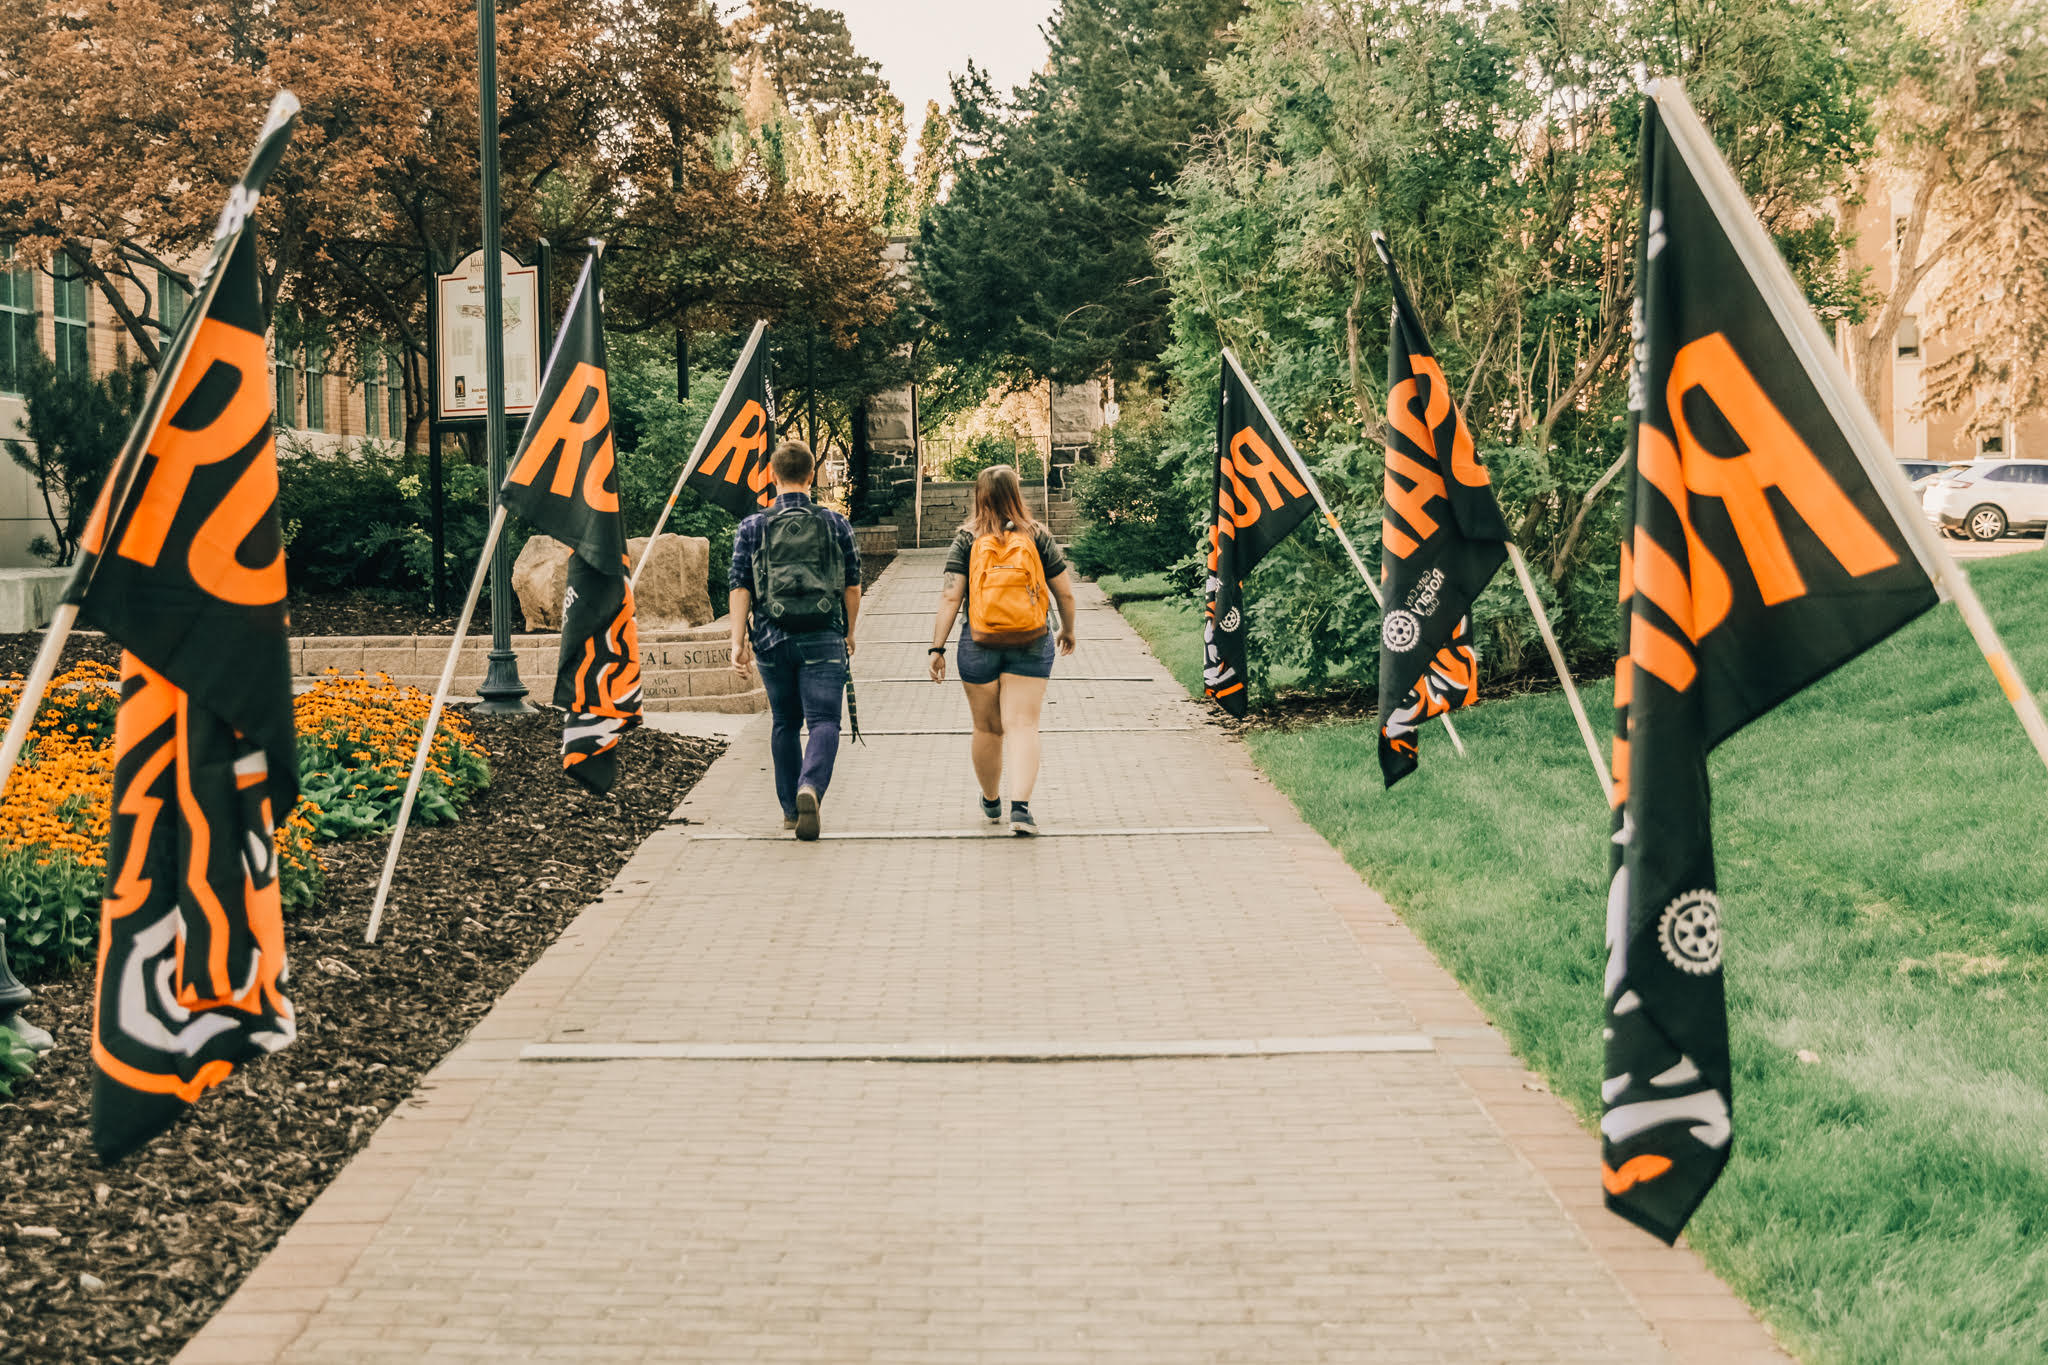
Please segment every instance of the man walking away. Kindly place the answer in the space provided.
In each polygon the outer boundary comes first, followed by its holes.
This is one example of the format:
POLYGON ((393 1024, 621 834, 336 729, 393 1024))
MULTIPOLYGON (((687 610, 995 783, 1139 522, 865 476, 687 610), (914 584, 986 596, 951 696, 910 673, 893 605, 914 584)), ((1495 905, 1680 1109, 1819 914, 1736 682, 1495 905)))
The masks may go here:
POLYGON ((852 528, 844 516, 814 504, 809 495, 817 461, 808 445, 794 440, 781 443, 769 458, 776 495, 771 506, 744 519, 737 529, 729 579, 733 667, 743 677, 757 664, 772 714, 771 748, 777 793, 786 827, 806 842, 819 838, 820 806, 833 774, 861 594, 860 564, 852 528), (808 743, 799 744, 799 728, 808 725, 808 743))

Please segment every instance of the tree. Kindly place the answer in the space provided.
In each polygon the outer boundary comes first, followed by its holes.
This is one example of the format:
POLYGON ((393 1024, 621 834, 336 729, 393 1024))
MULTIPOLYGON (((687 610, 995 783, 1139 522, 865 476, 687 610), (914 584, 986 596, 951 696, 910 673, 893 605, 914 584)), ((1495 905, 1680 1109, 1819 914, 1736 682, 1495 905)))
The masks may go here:
POLYGON ((796 185, 756 137, 736 135, 726 36, 707 10, 685 0, 642 0, 610 34, 625 68, 638 73, 630 91, 619 94, 620 131, 605 167, 614 189, 607 291, 611 322, 620 332, 679 327, 696 334, 743 330, 759 317, 777 324, 796 317, 819 320, 834 345, 851 346, 864 330, 887 323, 897 305, 876 223, 837 187, 796 185))
MULTIPOLYGON (((1872 143, 1871 113, 1883 71, 1885 32, 1854 0, 1755 0, 1740 7, 1695 0, 1648 6, 1616 0, 1394 0, 1367 6, 1254 0, 1213 78, 1222 110, 1179 179, 1161 257, 1173 304, 1173 342, 1165 354, 1182 477, 1198 505, 1208 492, 1217 350, 1233 345, 1271 398, 1370 553, 1382 485, 1386 288, 1368 234, 1384 230, 1488 463, 1517 538, 1557 588, 1566 647, 1594 659, 1612 650, 1625 384, 1637 212, 1638 65, 1681 76, 1768 228, 1823 313, 1854 318, 1864 303, 1832 205, 1848 198, 1872 143)), ((1273 658, 1370 681, 1376 609, 1326 538, 1295 538, 1268 560, 1259 627, 1273 658)), ((1508 666, 1534 643, 1525 612, 1504 595, 1480 599, 1476 621, 1490 661, 1508 666)))
POLYGON ((55 540, 35 539, 30 548, 62 567, 73 563, 82 533, 107 474, 139 416, 147 396, 149 369, 139 361, 95 379, 58 372, 52 361, 38 353, 30 353, 23 367, 24 438, 0 441, 12 461, 35 478, 55 540))
MULTIPOLYGON (((11 135, 0 143, 0 223, 17 226, 16 259, 41 266, 60 252, 79 262, 145 360, 155 363, 163 334, 156 271, 183 283, 180 266, 205 244, 272 90, 285 85, 303 100, 301 127, 259 214, 266 304, 331 334, 345 356, 356 337, 398 338, 409 352, 407 410, 416 424, 424 410, 425 301, 431 268, 448 268, 477 242, 479 221, 474 11, 428 10, 401 0, 232 0, 195 9, 150 1, 82 9, 0 0, 0 71, 7 71, 11 135)), ((620 329, 726 327, 743 315, 814 310, 847 335, 885 316, 883 244, 870 222, 829 195, 792 195, 729 137, 733 104, 728 33, 700 0, 502 0, 499 76, 505 242, 522 255, 537 237, 575 249, 589 236, 610 237, 611 323, 620 329)))
POLYGON ((892 96, 884 95, 874 113, 841 112, 818 135, 807 120, 789 115, 778 104, 752 136, 765 163, 773 166, 790 190, 839 198, 849 210, 891 236, 915 227, 912 186, 901 164, 906 136, 901 105, 892 96))
MULTIPOLYGON (((201 254, 274 88, 292 88, 304 107, 291 152, 273 177, 258 222, 265 250, 264 303, 274 309, 290 291, 308 313, 332 318, 343 332, 398 333, 417 346, 427 252, 473 238, 476 215, 474 25, 392 0, 303 0, 281 5, 231 3, 194 9, 152 3, 57 10, 23 0, 0 3, 0 67, 9 70, 11 136, 0 149, 0 218, 21 226, 16 255, 34 265, 67 254, 102 295, 139 353, 154 365, 164 333, 157 271, 188 287, 182 263, 201 254)), ((508 8, 508 29, 519 36, 501 55, 503 144, 511 242, 534 228, 531 191, 561 165, 565 150, 595 145, 612 79, 599 23, 569 0, 523 0, 508 8)))
POLYGON ((1923 285, 1930 293, 1922 330, 1948 339, 1954 348, 1926 369, 1924 402, 1932 409, 1969 414, 1973 430, 1995 433, 2009 420, 2048 404, 2048 32, 2037 0, 1923 6, 1900 44, 1899 81, 1885 102, 1880 183, 1909 193, 1909 208, 1893 224, 1894 282, 1882 308, 1857 340, 1858 382, 1874 408, 1900 323, 1923 285))
POLYGON ((943 200, 950 186, 950 165, 953 155, 952 120, 936 101, 928 101, 916 148, 911 175, 912 210, 915 220, 920 223, 936 204, 943 200))
POLYGON ((228 185, 240 168, 220 173, 221 144, 231 141, 245 149, 253 137, 262 104, 260 75, 246 64, 239 30, 250 15, 235 3, 173 18, 154 5, 122 6, 91 12, 48 8, 30 0, 0 2, 0 71, 5 71, 10 135, 0 147, 0 219, 15 236, 16 262, 47 267, 54 257, 65 256, 109 302, 137 351, 153 365, 167 334, 155 272, 175 266, 199 242, 198 230, 165 233, 156 226, 175 216, 189 186, 228 185), (236 136, 229 128, 244 107, 257 110, 236 136), (188 108, 195 86, 221 98, 188 108))
POLYGON ((1220 107, 1208 68, 1227 49, 1227 26, 1243 9, 1243 0, 1064 0, 1048 27, 1048 66, 1004 103, 976 67, 954 81, 952 192, 924 221, 916 258, 920 280, 945 323, 938 340, 942 358, 959 365, 989 365, 1018 383, 1047 375, 1069 383, 1093 378, 1107 367, 1129 376, 1157 357, 1167 341, 1167 288, 1154 254, 1154 238, 1166 218, 1172 185, 1198 132, 1215 125, 1220 107))
POLYGON ((889 94, 878 63, 856 52, 843 13, 795 0, 751 0, 729 29, 734 51, 757 62, 785 108, 809 118, 820 136, 833 119, 843 114, 875 114, 889 94))

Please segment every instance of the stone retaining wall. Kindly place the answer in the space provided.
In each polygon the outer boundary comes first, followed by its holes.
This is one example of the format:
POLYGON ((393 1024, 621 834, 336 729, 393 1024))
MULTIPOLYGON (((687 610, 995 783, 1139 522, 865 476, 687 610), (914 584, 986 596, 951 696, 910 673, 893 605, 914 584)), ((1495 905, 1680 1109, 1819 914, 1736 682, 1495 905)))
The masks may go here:
POLYGON ((865 558, 873 556, 890 557, 898 553, 900 547, 898 526, 892 525, 873 525, 854 527, 857 550, 865 558))
MULTIPOLYGON (((756 678, 742 679, 731 671, 729 621, 722 620, 699 628, 645 631, 639 637, 643 682, 644 710, 749 713, 766 709, 765 695, 756 678)), ((291 642, 293 672, 299 681, 311 681, 328 669, 386 673, 395 681, 431 691, 437 686, 450 641, 446 636, 329 637, 295 637, 291 642)), ((559 648, 558 634, 517 634, 510 638, 519 674, 534 702, 551 702, 559 648)), ((455 673, 453 696, 473 699, 486 673, 490 639, 473 635, 465 640, 455 673)))
MULTIPOLYGON (((946 546, 971 511, 974 484, 970 482, 930 482, 924 485, 921 522, 923 543, 926 548, 946 546)), ((1054 537, 1063 544, 1070 541, 1079 528, 1079 514, 1076 504, 1069 498, 1055 494, 1051 502, 1051 515, 1046 515, 1042 484, 1030 483, 1024 489, 1027 508, 1035 516, 1046 522, 1054 537)))

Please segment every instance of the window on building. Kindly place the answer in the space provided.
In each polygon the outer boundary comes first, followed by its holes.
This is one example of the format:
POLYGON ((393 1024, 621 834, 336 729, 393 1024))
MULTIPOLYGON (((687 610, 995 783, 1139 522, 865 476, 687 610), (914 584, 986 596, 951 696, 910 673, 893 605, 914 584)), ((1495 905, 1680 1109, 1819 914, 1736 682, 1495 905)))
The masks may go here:
POLYGON ((388 432, 392 440, 403 440, 405 435, 405 378, 401 351, 396 345, 388 349, 385 357, 386 375, 388 432))
POLYGON ((1902 360, 1916 360, 1921 358, 1921 338, 1916 316, 1907 315, 1900 323, 1895 336, 1895 345, 1897 357, 1902 360))
POLYGON ((304 349, 305 399, 305 419, 308 430, 326 431, 325 377, 326 349, 324 343, 308 342, 304 349))
POLYGON ((365 340, 358 343, 357 361, 363 395, 365 435, 375 438, 383 437, 384 394, 384 377, 382 350, 379 344, 365 340))
POLYGON ((157 311, 163 335, 168 337, 174 334, 183 321, 187 310, 188 300, 183 286, 171 272, 159 269, 157 273, 157 311))
POLYGON ((2001 458, 2007 453, 2003 433, 1980 436, 1978 443, 1978 453, 1981 458, 2001 458))
POLYGON ((296 428, 299 424, 296 377, 296 361, 290 347, 279 347, 274 360, 276 411, 276 423, 281 428, 296 428))
POLYGON ((34 271, 12 266, 13 250, 11 244, 0 243, 0 392, 18 394, 22 392, 23 369, 36 347, 34 296, 34 271))
POLYGON ((87 304, 87 284, 75 261, 67 254, 59 254, 53 263, 54 362, 58 373, 85 378, 90 374, 90 349, 87 304))

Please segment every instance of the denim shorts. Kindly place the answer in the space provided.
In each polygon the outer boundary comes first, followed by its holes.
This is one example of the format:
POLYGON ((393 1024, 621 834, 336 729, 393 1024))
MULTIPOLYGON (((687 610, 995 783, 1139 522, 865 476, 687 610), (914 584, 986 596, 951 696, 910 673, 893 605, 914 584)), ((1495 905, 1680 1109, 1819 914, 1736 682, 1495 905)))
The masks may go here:
POLYGON ((957 641, 957 666, 960 679, 966 683, 980 685, 996 682, 1000 674, 1037 678, 1050 678, 1055 657, 1055 639, 1049 628, 1037 643, 1013 648, 990 648, 976 644, 964 625, 957 641))

